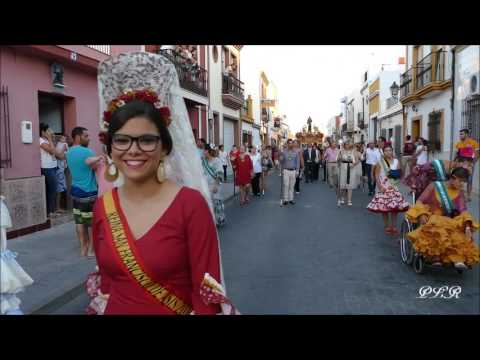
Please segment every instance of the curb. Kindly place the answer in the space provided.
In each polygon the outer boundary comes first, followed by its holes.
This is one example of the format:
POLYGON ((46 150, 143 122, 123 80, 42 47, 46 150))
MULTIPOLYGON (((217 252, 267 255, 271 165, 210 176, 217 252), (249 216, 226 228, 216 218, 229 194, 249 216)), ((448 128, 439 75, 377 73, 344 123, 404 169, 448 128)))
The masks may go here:
POLYGON ((73 300, 82 294, 85 290, 85 283, 83 280, 81 283, 68 290, 64 292, 60 295, 56 295, 44 304, 36 306, 32 310, 27 313, 27 315, 47 315, 52 313, 73 300))

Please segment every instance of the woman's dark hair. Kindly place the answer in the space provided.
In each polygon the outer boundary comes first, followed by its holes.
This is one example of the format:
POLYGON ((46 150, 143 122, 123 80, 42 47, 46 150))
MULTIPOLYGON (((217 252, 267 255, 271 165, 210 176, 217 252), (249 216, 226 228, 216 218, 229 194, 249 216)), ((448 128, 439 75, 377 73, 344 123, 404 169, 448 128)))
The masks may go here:
POLYGON ((462 167, 457 167, 451 171, 451 176, 455 176, 454 177, 465 181, 468 180, 469 176, 469 171, 466 169, 462 167))
POLYGON ((391 144, 386 144, 388 145, 385 145, 383 150, 387 149, 388 148, 392 150, 393 152, 393 148, 391 144))
POLYGON ((466 157, 458 155, 457 155, 455 159, 455 162, 473 162, 473 159, 471 158, 466 157))
POLYGON ((49 125, 44 123, 40 123, 40 133, 41 133, 48 130, 49 129, 49 125))
POLYGON ((150 103, 138 100, 134 100, 119 108, 112 114, 108 131, 107 148, 108 155, 111 155, 113 135, 127 123, 131 119, 135 117, 143 117, 155 124, 158 130, 162 147, 167 156, 172 151, 173 143, 170 133, 162 118, 162 116, 158 110, 150 103))

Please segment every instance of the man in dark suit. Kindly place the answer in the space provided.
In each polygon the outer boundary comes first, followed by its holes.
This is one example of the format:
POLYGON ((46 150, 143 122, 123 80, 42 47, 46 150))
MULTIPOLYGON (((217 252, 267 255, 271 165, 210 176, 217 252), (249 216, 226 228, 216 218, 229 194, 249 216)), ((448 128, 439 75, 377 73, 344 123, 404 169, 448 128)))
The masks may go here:
POLYGON ((316 158, 314 164, 313 177, 313 181, 318 181, 319 179, 320 160, 321 156, 321 152, 319 148, 318 147, 317 143, 313 143, 313 148, 316 154, 316 158))
POLYGON ((304 150, 304 156, 306 175, 306 183, 312 182, 313 180, 314 167, 315 167, 317 156, 317 152, 314 148, 313 149, 311 144, 308 144, 306 150, 304 150))

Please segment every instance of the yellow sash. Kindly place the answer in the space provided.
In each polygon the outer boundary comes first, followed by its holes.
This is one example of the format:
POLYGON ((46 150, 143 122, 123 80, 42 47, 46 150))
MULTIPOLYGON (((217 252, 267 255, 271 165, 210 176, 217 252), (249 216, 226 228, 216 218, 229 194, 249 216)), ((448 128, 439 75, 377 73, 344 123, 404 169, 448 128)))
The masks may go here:
POLYGON ((167 290, 165 287, 152 280, 146 273, 135 257, 131 247, 131 244, 125 230, 116 206, 113 196, 112 191, 109 191, 103 195, 103 202, 107 220, 109 224, 114 246, 117 251, 120 258, 128 271, 143 289, 147 291, 152 296, 164 305, 179 315, 189 315, 192 311, 192 307, 167 290))

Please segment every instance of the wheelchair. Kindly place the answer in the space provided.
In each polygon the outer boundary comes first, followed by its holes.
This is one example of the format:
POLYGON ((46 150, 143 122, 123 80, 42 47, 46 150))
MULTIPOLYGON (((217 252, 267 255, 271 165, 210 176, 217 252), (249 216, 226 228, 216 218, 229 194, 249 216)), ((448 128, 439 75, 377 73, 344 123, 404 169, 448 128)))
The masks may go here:
MULTIPOLYGON (((454 267, 458 274, 463 274, 464 269, 459 269, 455 268, 452 264, 435 264, 429 261, 420 253, 416 251, 413 245, 406 235, 417 228, 418 228, 418 224, 415 224, 411 222, 405 217, 402 223, 401 228, 400 251, 401 258, 402 262, 407 265, 411 266, 416 274, 424 274, 425 267, 442 268, 454 267)), ((413 200, 412 204, 415 204, 415 195, 413 192, 412 196, 413 200)))

